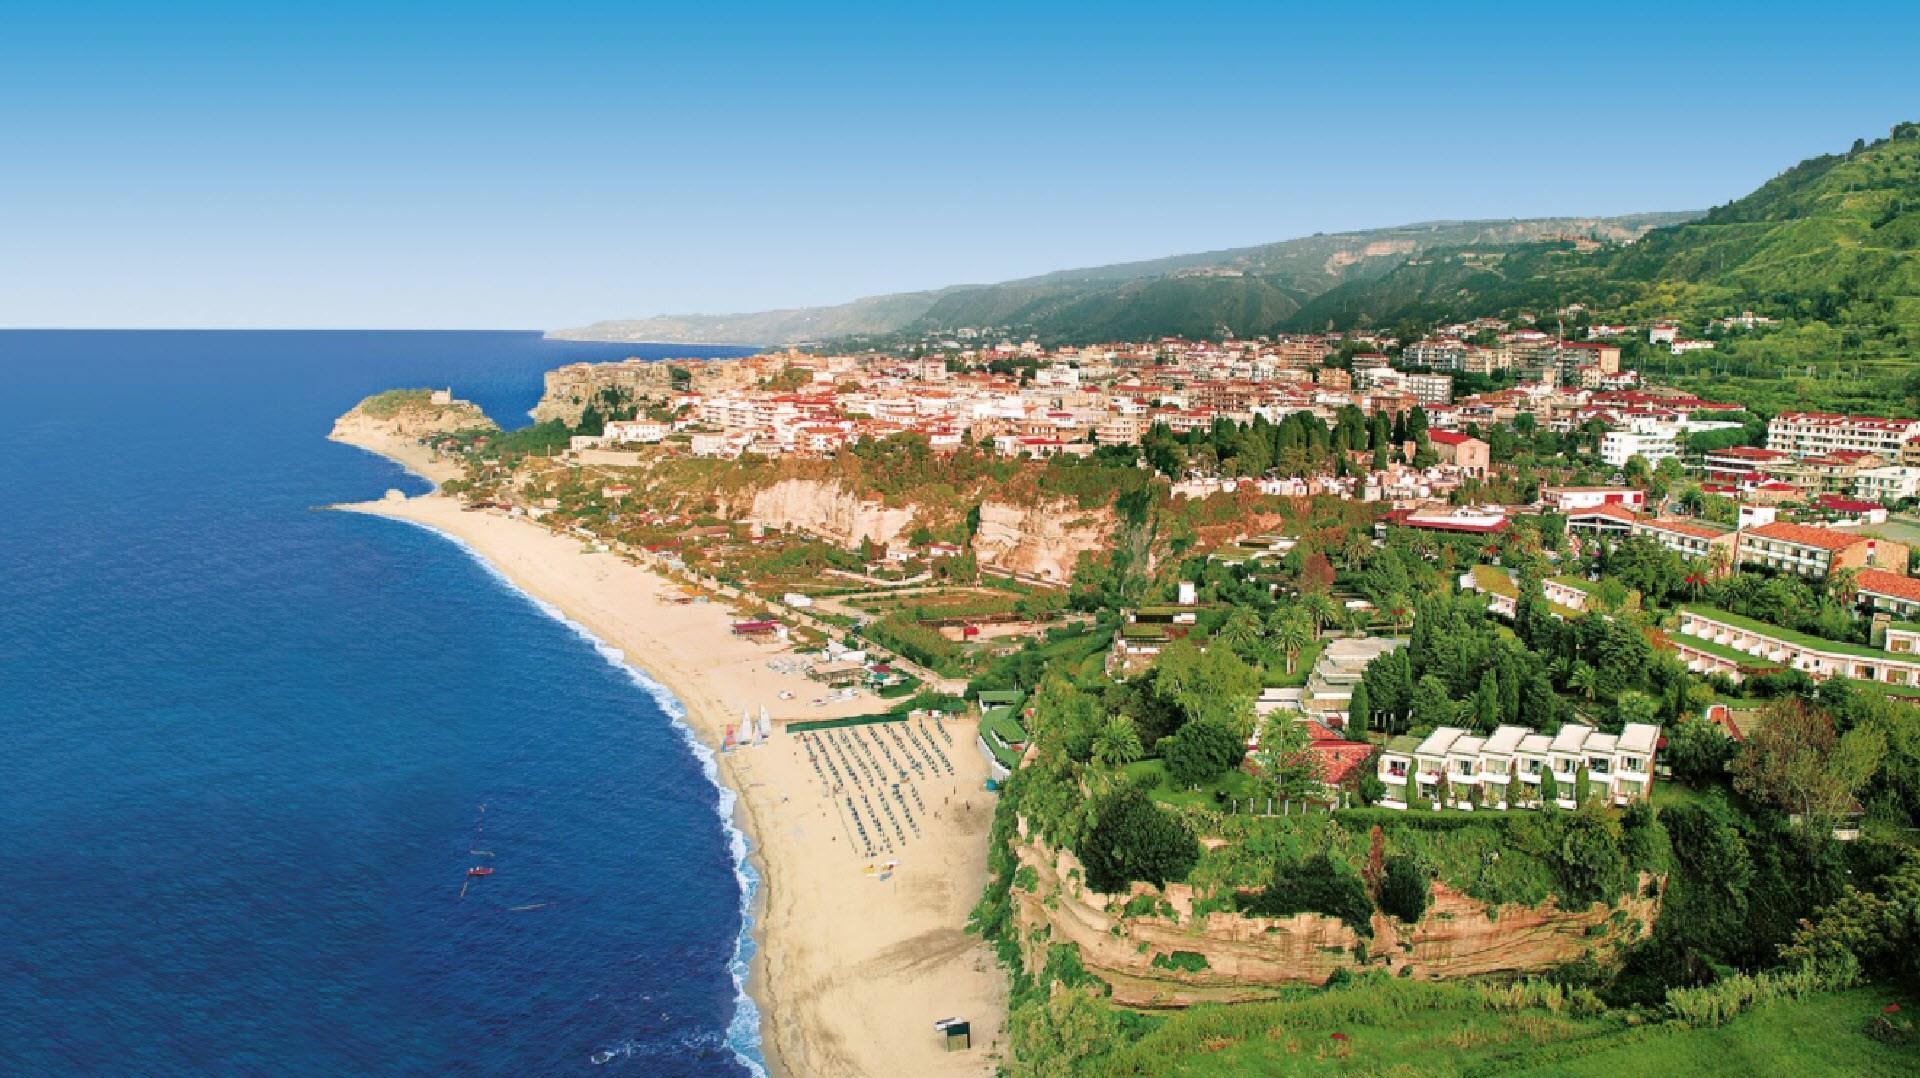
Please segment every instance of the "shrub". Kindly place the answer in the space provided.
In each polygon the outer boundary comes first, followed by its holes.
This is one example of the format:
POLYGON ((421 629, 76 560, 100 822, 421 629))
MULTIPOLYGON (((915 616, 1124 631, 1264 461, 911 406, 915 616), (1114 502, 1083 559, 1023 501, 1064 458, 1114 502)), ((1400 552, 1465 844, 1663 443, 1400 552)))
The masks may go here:
POLYGON ((1204 955, 1193 951, 1178 950, 1165 954, 1156 954, 1150 965, 1157 968, 1190 973, 1200 972, 1210 969, 1210 964, 1204 955))
POLYGON ((1370 935, 1373 905, 1360 878, 1324 854, 1318 854, 1299 862, 1282 861, 1277 867, 1273 881, 1265 891, 1242 900, 1242 910, 1260 916, 1285 916, 1305 912, 1319 913, 1338 918, 1363 935, 1370 935))
POLYGON ((1379 906, 1387 914, 1410 924, 1418 922, 1425 912, 1431 898, 1429 876, 1414 858, 1402 855, 1388 859, 1380 890, 1379 906))

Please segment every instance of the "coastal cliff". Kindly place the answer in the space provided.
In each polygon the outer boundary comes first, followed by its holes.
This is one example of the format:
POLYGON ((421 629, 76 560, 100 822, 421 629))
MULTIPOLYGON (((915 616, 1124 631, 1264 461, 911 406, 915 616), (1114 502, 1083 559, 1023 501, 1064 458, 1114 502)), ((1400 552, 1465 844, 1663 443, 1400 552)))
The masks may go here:
POLYGON ((1562 910, 1552 898, 1539 905, 1488 905, 1435 880, 1430 907, 1417 923, 1409 924, 1375 911, 1368 939, 1337 918, 1308 913, 1285 917, 1260 917, 1217 911, 1195 916, 1196 891, 1183 883, 1157 889, 1138 883, 1126 894, 1104 895, 1085 889, 1082 868, 1072 853, 1028 841, 1013 846, 1021 867, 1033 869, 1031 888, 1014 888, 1015 917, 1032 966, 1044 962, 1047 944, 1075 944, 1084 969, 1111 985, 1116 1004, 1161 1008, 1273 998, 1284 987, 1323 984, 1338 971, 1376 968, 1425 980, 1540 973, 1587 956, 1603 962, 1649 930, 1659 914, 1659 898, 1645 897, 1645 876, 1633 894, 1613 904, 1562 910), (1153 910, 1143 915, 1127 912, 1144 904, 1153 910))
POLYGON ((468 430, 498 430, 497 426, 476 404, 454 398, 448 390, 406 389, 388 391, 367 397, 337 419, 328 435, 330 440, 348 444, 393 458, 412 470, 441 483, 458 472, 453 465, 438 458, 422 441, 429 436, 468 430))
MULTIPOLYGON (((848 483, 836 479, 782 478, 741 495, 735 510, 756 527, 781 530, 796 529, 850 549, 868 541, 883 545, 902 541, 915 526, 944 526, 958 517, 956 505, 886 500, 857 493, 848 483)), ((1020 502, 989 498, 979 504, 979 523, 970 545, 982 566, 1048 582, 1066 583, 1082 554, 1105 548, 1117 524, 1110 509, 1083 510, 1070 500, 1048 499, 1020 502)))
POLYGON ((613 362, 570 364, 547 371, 544 377, 542 396, 530 414, 535 422, 558 421, 570 428, 579 425, 588 406, 596 406, 604 412, 668 404, 679 391, 707 393, 750 385, 755 369, 736 360, 645 360, 636 358, 613 362))
POLYGON ((1070 501, 1045 501, 1024 505, 990 499, 981 505, 979 525, 972 546, 981 564, 1048 582, 1066 583, 1082 554, 1106 548, 1118 523, 1110 510, 1083 511, 1070 501))
POLYGON ((857 547, 867 541, 883 545, 896 541, 915 523, 915 507, 890 507, 877 499, 860 497, 840 482, 803 479, 783 479, 753 493, 745 518, 761 527, 802 530, 845 548, 857 547))

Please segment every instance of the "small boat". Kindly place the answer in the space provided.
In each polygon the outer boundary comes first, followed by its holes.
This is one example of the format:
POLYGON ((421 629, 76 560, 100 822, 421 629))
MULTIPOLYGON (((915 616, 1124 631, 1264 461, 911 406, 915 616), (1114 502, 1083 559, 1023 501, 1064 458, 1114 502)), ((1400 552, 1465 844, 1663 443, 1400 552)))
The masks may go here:
POLYGON ((468 868, 467 875, 470 877, 479 877, 490 876, 494 871, 492 867, 478 866, 468 868))

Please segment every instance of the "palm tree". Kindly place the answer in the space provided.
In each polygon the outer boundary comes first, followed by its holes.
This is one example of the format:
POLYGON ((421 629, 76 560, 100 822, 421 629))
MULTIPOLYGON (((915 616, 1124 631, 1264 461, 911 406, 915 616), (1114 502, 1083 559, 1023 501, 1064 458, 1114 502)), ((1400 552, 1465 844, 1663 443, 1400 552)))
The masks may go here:
POLYGON ((1590 702, 1596 698, 1599 682, 1597 671, 1590 665, 1584 662, 1576 662, 1568 676, 1568 688, 1578 693, 1590 702))
POLYGON ((1349 571, 1359 568, 1373 549, 1372 540, 1363 533, 1357 531, 1349 533, 1343 545, 1342 562, 1349 571))
POLYGON ((1710 549, 1708 556, 1709 575, 1715 579, 1725 575, 1731 565, 1732 558, 1730 552, 1724 547, 1717 546, 1710 549))
POLYGON ((1334 623, 1339 616, 1340 606, 1326 592, 1313 592, 1303 597, 1302 605, 1313 627, 1316 640, 1323 629, 1334 623))
POLYGON ((1096 740, 1094 754, 1096 762, 1109 769, 1116 769, 1139 759, 1143 753, 1143 747, 1133 720, 1129 716, 1115 714, 1106 720, 1096 740))
POLYGON ((1403 593, 1395 592, 1387 598, 1387 613, 1391 619, 1391 623, 1396 629, 1404 627, 1406 617, 1411 611, 1411 602, 1403 593))
POLYGON ((1288 675, 1294 674, 1300 652, 1306 648, 1313 638, 1310 622, 1301 607, 1290 607, 1278 614, 1270 627, 1270 634, 1275 645, 1285 653, 1288 675))

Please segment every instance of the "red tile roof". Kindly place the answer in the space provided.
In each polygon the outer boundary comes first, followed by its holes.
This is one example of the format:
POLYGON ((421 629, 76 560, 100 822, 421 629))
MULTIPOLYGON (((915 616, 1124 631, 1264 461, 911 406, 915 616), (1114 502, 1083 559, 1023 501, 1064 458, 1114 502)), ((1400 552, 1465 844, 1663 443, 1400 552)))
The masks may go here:
POLYGON ((1774 522, 1746 530, 1748 535, 1760 538, 1780 541, 1834 551, 1846 550, 1860 543, 1870 541, 1870 537, 1788 522, 1774 522))
POLYGON ((1373 755, 1373 746, 1365 742, 1348 741, 1343 739, 1315 739, 1309 743, 1308 750, 1320 759, 1323 781, 1337 785, 1362 768, 1373 755))
POLYGON ((1861 569, 1857 574, 1856 583, 1859 590, 1870 593, 1908 601, 1920 602, 1920 580, 1887 571, 1874 569, 1861 569))
POLYGON ((1659 530, 1692 537, 1711 540, 1729 534, 1724 530, 1689 522, 1667 519, 1650 519, 1643 522, 1643 527, 1652 530, 1659 530))

